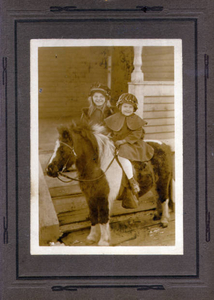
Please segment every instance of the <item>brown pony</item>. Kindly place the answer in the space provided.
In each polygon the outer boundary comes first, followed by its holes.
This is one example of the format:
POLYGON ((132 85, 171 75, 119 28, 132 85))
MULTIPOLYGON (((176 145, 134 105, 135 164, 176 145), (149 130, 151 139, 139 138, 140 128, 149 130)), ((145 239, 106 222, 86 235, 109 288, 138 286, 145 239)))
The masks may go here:
MULTIPOLYGON (((118 196, 121 190, 123 172, 116 158, 115 146, 106 132, 104 126, 96 125, 91 126, 84 124, 77 125, 74 123, 69 127, 62 127, 58 129, 59 133, 59 138, 57 141, 54 153, 47 167, 47 174, 53 177, 57 177, 61 171, 69 167, 75 162, 78 174, 78 179, 81 189, 85 196, 88 205, 91 224, 91 228, 90 233, 87 238, 89 242, 94 242, 99 241, 97 245, 109 245, 110 239, 110 234, 109 219, 112 203, 118 196)), ((163 227, 167 227, 169 218, 168 205, 170 199, 171 193, 170 189, 172 176, 172 167, 170 147, 165 144, 158 141, 148 142, 154 149, 154 155, 151 161, 147 163, 134 162, 134 174, 139 184, 140 188, 139 197, 150 190, 156 191, 157 201, 157 208, 155 216, 156 220, 161 218, 161 223, 163 227)))

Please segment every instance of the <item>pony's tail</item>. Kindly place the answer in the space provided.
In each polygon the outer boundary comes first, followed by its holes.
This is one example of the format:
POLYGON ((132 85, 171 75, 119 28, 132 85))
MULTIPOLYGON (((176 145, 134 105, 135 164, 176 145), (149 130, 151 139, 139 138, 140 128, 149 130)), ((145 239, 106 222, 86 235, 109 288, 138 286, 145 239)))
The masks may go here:
POLYGON ((169 202, 168 206, 169 204, 169 208, 173 213, 175 210, 175 205, 173 200, 174 196, 174 181, 172 176, 171 176, 169 184, 169 189, 168 187, 169 193, 169 202))

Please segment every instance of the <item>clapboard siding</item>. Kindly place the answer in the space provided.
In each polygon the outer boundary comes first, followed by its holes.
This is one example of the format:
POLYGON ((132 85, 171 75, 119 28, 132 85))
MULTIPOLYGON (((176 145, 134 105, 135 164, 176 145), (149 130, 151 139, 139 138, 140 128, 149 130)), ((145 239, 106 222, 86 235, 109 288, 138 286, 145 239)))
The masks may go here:
POLYGON ((172 73, 162 73, 155 72, 151 73, 146 73, 145 80, 150 81, 171 81, 173 77, 174 79, 174 75, 173 71, 172 73))
MULTIPOLYGON (((169 62, 172 62, 174 58, 173 50, 173 46, 170 54, 165 53, 167 54, 153 54, 149 53, 145 54, 144 49, 144 48, 148 48, 146 47, 143 48, 143 53, 142 58, 143 56, 143 62, 146 58, 146 61, 157 61, 161 60, 169 62)), ((162 47, 157 47, 160 48, 162 47)), ((149 48, 151 48, 150 46, 149 48)))
POLYGON ((166 125, 160 126, 161 125, 157 126, 147 126, 146 129, 146 133, 157 133, 170 132, 174 132, 174 125, 166 125))
POLYGON ((145 134, 145 139, 160 140, 173 140, 174 138, 174 130, 173 132, 169 132, 157 133, 156 132, 145 134))
POLYGON ((174 97, 163 97, 159 96, 161 97, 145 97, 144 106, 144 118, 147 122, 147 125, 145 127, 145 138, 147 139, 151 138, 160 139, 169 139, 174 138, 174 97))
POLYGON ((143 65, 143 72, 146 73, 152 73, 156 72, 160 73, 160 72, 162 73, 164 68, 164 72, 167 73, 167 72, 169 73, 173 73, 173 69, 172 66, 174 65, 165 64, 167 65, 161 66, 157 66, 156 62, 155 64, 151 65, 143 65))
POLYGON ((158 46, 147 46, 149 47, 144 47, 143 50, 143 54, 151 55, 155 55, 170 54, 172 53, 173 47, 171 46, 166 46, 162 47, 158 46))
POLYGON ((158 118, 170 118, 174 117, 174 111, 149 111, 145 112, 144 110, 144 118, 148 123, 149 119, 158 118))
MULTIPOLYGON (((160 96, 152 97, 145 96, 144 101, 144 112, 143 116, 147 123, 145 127, 145 139, 151 139, 168 140, 174 139, 174 96, 165 96, 163 92, 160 96)), ((143 47, 142 58, 142 71, 144 74, 144 81, 174 81, 174 47, 143 47)))
POLYGON ((143 63, 143 68, 145 71, 147 67, 154 67, 154 66, 158 67, 162 67, 166 66, 169 67, 170 65, 170 67, 174 66, 174 61, 175 60, 166 58, 163 60, 158 60, 157 58, 157 60, 153 57, 152 59, 151 56, 149 60, 148 58, 148 60, 144 58, 143 63))
POLYGON ((155 126, 160 125, 158 126, 167 125, 174 125, 174 119, 173 117, 171 118, 156 118, 146 119, 147 123, 147 126, 145 127, 151 126, 155 126))
POLYGON ((149 103, 147 104, 155 103, 153 104, 158 103, 174 103, 174 97, 170 96, 153 97, 151 97, 153 96, 147 97, 149 96, 145 97, 144 102, 145 104, 149 103))
POLYGON ((154 104, 144 104, 144 111, 167 111, 165 110, 169 111, 173 111, 174 109, 174 104, 162 103, 158 103, 154 104))
POLYGON ((153 46, 155 47, 143 47, 142 58, 142 71, 144 74, 144 80, 149 81, 173 81, 174 79, 174 47, 159 47, 153 46))

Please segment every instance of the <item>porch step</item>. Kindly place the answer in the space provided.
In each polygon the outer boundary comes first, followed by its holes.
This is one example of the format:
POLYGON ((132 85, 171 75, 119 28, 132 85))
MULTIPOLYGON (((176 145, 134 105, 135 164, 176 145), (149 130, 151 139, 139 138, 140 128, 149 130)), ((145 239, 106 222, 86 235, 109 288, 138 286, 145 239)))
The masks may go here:
MULTIPOLYGON (((60 207, 60 203, 56 204, 55 200, 54 202, 55 209, 59 212, 58 217, 61 231, 64 232, 79 230, 81 229, 90 227, 89 215, 89 211, 84 196, 76 198, 66 199, 61 199, 62 203, 64 206, 64 210, 60 207), (66 205, 74 208, 73 210, 67 211, 65 209, 66 205), (65 204, 66 200, 67 200, 67 204, 65 204)), ((126 209, 122 207, 122 200, 115 200, 113 206, 111 216, 111 222, 117 222, 123 217, 131 217, 128 215, 132 215, 141 212, 151 211, 155 209, 156 205, 155 206, 155 201, 152 193, 148 192, 146 195, 142 196, 139 200, 139 204, 138 208, 134 209, 126 209)))

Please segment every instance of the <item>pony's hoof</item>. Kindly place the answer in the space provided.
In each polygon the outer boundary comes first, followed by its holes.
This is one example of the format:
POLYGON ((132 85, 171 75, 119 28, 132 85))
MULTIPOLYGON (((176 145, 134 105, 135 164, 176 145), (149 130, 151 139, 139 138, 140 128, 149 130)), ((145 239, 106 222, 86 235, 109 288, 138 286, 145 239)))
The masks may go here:
POLYGON ((89 245, 94 244, 96 241, 92 239, 87 238, 86 240, 86 244, 89 245))
POLYGON ((100 240, 98 244, 98 246, 109 246, 109 242, 108 241, 100 240))
POLYGON ((96 233, 97 234, 93 233, 91 233, 87 236, 87 240, 86 238, 88 244, 98 243, 97 242, 99 241, 100 237, 100 235, 96 233))
POLYGON ((169 227, 168 226, 168 220, 161 220, 161 224, 163 228, 169 227))

